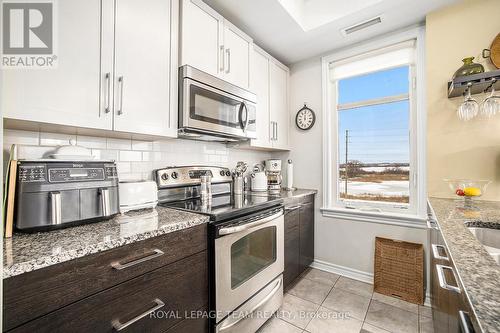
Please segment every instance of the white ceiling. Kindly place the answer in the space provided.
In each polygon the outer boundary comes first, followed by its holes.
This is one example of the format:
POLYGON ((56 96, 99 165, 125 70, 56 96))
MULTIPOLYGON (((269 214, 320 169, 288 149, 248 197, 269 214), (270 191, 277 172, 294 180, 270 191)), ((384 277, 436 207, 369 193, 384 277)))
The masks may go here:
POLYGON ((290 64, 337 49, 424 21, 427 13, 449 4, 458 2, 461 0, 203 0, 209 5, 252 37, 256 43, 285 64, 290 64), (342 29, 373 18, 382 15, 382 23, 367 28, 347 36, 342 33, 342 29))

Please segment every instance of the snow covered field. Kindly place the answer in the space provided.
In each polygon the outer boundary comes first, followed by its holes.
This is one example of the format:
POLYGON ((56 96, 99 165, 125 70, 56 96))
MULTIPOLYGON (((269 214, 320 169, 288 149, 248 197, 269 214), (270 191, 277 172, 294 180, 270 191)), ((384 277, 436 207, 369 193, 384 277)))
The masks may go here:
MULTIPOLYGON (((348 194, 353 195, 358 195, 367 194, 387 196, 409 196, 409 181, 385 181, 378 183, 348 181, 348 194)), ((340 194, 345 192, 345 181, 339 181, 340 194)))

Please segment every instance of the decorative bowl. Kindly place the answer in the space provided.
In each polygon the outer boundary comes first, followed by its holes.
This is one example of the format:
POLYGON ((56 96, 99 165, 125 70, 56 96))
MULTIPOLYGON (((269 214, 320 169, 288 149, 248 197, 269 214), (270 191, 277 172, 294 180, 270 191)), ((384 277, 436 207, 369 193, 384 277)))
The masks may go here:
POLYGON ((464 197, 465 199, 469 199, 476 198, 481 196, 485 193, 487 186, 492 182, 489 180, 481 180, 459 179, 444 179, 444 181, 448 183, 450 190, 458 197, 464 197))

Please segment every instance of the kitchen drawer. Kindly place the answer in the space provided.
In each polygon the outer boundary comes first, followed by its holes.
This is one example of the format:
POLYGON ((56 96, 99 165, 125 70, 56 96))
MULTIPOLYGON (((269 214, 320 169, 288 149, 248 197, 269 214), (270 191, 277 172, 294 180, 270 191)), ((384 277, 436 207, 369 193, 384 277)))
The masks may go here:
POLYGON ((123 282, 206 249, 206 224, 152 238, 80 258, 9 278, 4 280, 3 317, 3 330, 7 331, 24 323, 58 309, 64 306, 123 282), (125 266, 134 262, 138 264, 125 266), (123 266, 116 266, 116 262, 123 266), (160 250, 162 255, 155 251, 160 250))
MULTIPOLYGON (((187 318, 182 321, 174 326, 170 328, 163 333, 204 333, 208 332, 208 319, 206 316, 197 316, 194 318, 187 318)), ((197 311, 202 311, 205 315, 208 313, 207 307, 205 306, 197 311)))
MULTIPOLYGON (((164 332, 181 323, 186 313, 199 309, 207 305, 208 299, 207 264, 207 252, 204 251, 120 284, 114 287, 67 306, 17 328, 11 332, 86 332, 117 332, 117 325, 131 324, 123 328, 121 332, 164 332), (155 311, 151 310, 161 302, 165 305, 155 311)), ((189 329, 191 324, 195 327, 201 323, 189 320, 182 324, 189 329)))

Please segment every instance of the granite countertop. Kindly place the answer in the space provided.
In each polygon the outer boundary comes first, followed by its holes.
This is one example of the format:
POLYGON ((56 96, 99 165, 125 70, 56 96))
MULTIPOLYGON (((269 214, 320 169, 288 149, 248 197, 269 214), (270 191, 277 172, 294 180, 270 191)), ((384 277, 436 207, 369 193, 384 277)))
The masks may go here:
POLYGON ((300 189, 298 188, 292 191, 290 190, 281 189, 281 191, 279 192, 264 191, 262 192, 254 192, 252 191, 246 192, 252 195, 259 196, 278 196, 283 199, 285 204, 287 203, 287 199, 292 199, 315 194, 319 191, 312 189, 300 189))
POLYGON ((300 189, 298 188, 292 191, 282 189, 279 195, 284 199, 291 198, 295 198, 310 195, 315 194, 319 191, 311 189, 300 189))
POLYGON ((452 199, 429 198, 429 202, 434 211, 443 237, 448 248, 450 257, 455 265, 459 279, 475 313, 476 319, 484 332, 499 332, 500 322, 500 267, 489 254, 478 240, 467 229, 463 222, 476 221, 481 221, 500 225, 500 202, 474 201, 473 209, 465 209, 463 201, 459 201, 452 199))
POLYGON ((146 209, 118 215, 110 220, 57 230, 30 234, 22 233, 15 233, 12 238, 4 239, 3 268, 3 278, 7 278, 85 256, 121 246, 205 223, 209 221, 208 216, 157 206, 153 209, 146 209))

